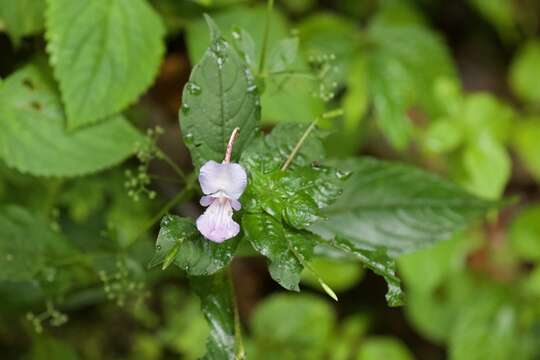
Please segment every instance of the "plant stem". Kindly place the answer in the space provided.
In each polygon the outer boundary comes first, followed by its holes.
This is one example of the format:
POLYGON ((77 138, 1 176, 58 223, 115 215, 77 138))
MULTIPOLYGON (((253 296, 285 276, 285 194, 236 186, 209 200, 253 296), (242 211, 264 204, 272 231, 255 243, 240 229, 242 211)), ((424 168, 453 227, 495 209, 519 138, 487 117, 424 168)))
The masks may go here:
POLYGON ((268 46, 268 40, 270 31, 271 15, 273 8, 274 0, 268 0, 267 5, 266 19, 263 37, 261 55, 259 63, 258 74, 261 75, 264 71, 265 62, 266 58, 266 54, 268 46))
POLYGON ((177 164, 165 153, 161 150, 159 150, 159 155, 176 173, 183 181, 187 183, 187 177, 185 174, 177 164))
POLYGON ((337 117, 343 114, 343 109, 337 109, 327 112, 323 113, 323 114, 315 119, 305 131, 293 149, 291 153, 286 160, 281 169, 284 172, 289 166, 309 135, 313 130, 320 119, 329 119, 337 117))
POLYGON ((234 278, 231 264, 228 268, 228 274, 227 274, 229 282, 231 300, 234 312, 234 327, 236 348, 235 353, 235 359, 240 360, 245 359, 245 351, 243 343, 241 326, 239 313, 236 298, 234 284, 234 278))

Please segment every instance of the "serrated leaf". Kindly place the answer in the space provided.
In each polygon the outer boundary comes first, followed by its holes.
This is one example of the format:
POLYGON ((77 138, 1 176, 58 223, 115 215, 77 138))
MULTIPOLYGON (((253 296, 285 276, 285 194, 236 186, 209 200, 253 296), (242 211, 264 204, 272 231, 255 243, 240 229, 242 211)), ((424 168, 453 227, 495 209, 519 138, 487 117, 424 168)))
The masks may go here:
MULTIPOLYGON (((280 168, 289 156, 309 125, 285 123, 276 125, 270 134, 257 139, 242 153, 241 162, 247 169, 254 168, 258 169, 264 172, 269 172, 280 168)), ((290 167, 311 165, 314 162, 324 160, 325 153, 320 134, 316 131, 312 131, 308 136, 293 160, 290 167)))
MULTIPOLYGON (((267 123, 292 122, 290 121, 305 123, 312 121, 324 110, 322 101, 312 96, 314 89, 314 82, 309 78, 286 75, 268 78, 265 85, 266 91, 261 95, 262 113, 262 120, 267 123)), ((254 58, 250 63, 252 69, 258 65, 262 47, 262 39, 265 27, 266 11, 266 6, 235 6, 214 14, 213 18, 223 32, 223 36, 232 43, 234 39, 232 35, 240 28, 248 32, 253 39, 257 40, 254 45, 254 50, 250 52, 254 58)), ((207 25, 202 20, 188 24, 187 42, 191 63, 197 63, 204 54, 208 37, 207 25)), ((269 49, 273 49, 280 40, 289 36, 288 26, 285 18, 279 10, 274 8, 271 14, 271 24, 268 39, 269 49)), ((304 60, 298 57, 293 68, 304 70, 307 66, 304 60)))
POLYGON ((264 214, 246 214, 242 220, 242 227, 245 233, 246 239, 250 242, 254 249, 266 257, 270 260, 269 270, 273 279, 286 289, 295 291, 299 291, 299 284, 304 261, 308 261, 312 255, 314 243, 312 237, 308 234, 305 235, 300 233, 296 234, 288 231, 276 220, 271 216, 264 214))
POLYGON ((159 17, 145 0, 48 0, 46 18, 48 50, 55 75, 59 82, 63 101, 66 107, 67 123, 70 130, 94 123, 120 111, 132 103, 150 86, 156 75, 164 52, 164 28, 159 17))
POLYGON ((199 297, 201 301, 201 308, 204 315, 210 328, 210 334, 207 343, 207 354, 201 359, 210 360, 236 360, 235 347, 234 305, 231 297, 232 293, 231 285, 227 277, 226 273, 222 272, 209 276, 191 277, 190 282, 193 289, 199 297))
POLYGON ((238 244, 238 238, 231 239, 221 244, 215 243, 204 238, 199 232, 195 226, 192 219, 184 218, 172 215, 167 215, 162 219, 160 229, 156 243, 156 251, 154 257, 148 266, 154 266, 160 264, 165 264, 166 261, 173 263, 191 275, 195 276, 212 274, 224 268, 231 261, 238 244))
POLYGON ((428 246, 432 243, 450 238, 455 232, 462 229, 489 209, 496 206, 495 203, 480 199, 470 194, 453 184, 434 175, 408 165, 365 158, 361 158, 342 164, 347 170, 353 171, 353 175, 346 181, 343 194, 335 203, 324 210, 323 214, 329 220, 318 222, 310 229, 327 239, 339 237, 349 240, 359 249, 372 250, 386 248, 390 256, 413 251, 428 246))
POLYGON ((185 86, 182 96, 183 105, 179 115, 181 127, 185 142, 191 154, 194 163, 197 168, 209 160, 222 161, 224 156, 227 143, 234 128, 239 127, 240 133, 234 146, 233 159, 238 159, 243 150, 254 138, 259 125, 260 115, 259 96, 256 90, 253 77, 244 61, 236 51, 221 35, 214 24, 212 43, 201 60, 192 70, 189 81, 185 86))
POLYGON ((5 281, 19 281, 32 280, 37 273, 44 269, 47 256, 46 251, 49 244, 59 243, 58 237, 50 228, 48 224, 41 219, 34 216, 24 209, 16 206, 4 206, 0 208, 0 280, 5 281))
POLYGON ((144 139, 122 116, 114 116, 109 121, 77 131, 71 132, 64 129, 65 118, 57 91, 54 86, 54 82, 45 66, 32 64, 22 68, 5 80, 0 87, 0 150, 0 157, 11 167, 23 172, 44 176, 74 176, 95 172, 114 165, 122 161, 134 152, 136 143, 144 139))
POLYGON ((404 304, 404 295, 401 286, 401 282, 396 273, 397 266, 395 260, 387 255, 385 248, 381 248, 374 250, 364 250, 360 248, 351 241, 341 237, 336 237, 330 244, 350 255, 354 256, 360 260, 362 264, 377 274, 384 277, 388 287, 387 293, 385 297, 389 306, 400 306, 404 304))
POLYGON ((45 0, 19 0, 15 1, 11 0, 0 0, 0 20, 5 24, 5 28, 13 42, 18 45, 22 37, 39 33, 44 29, 44 19, 43 14, 45 10, 45 0))

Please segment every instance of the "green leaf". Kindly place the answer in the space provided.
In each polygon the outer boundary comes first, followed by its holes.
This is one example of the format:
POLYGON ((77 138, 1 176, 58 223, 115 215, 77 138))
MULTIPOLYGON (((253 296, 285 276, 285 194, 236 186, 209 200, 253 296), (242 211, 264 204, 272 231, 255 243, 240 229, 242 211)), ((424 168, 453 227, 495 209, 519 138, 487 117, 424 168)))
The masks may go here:
POLYGON ((387 295, 385 296, 389 306, 400 306, 404 304, 404 295, 400 284, 400 280, 396 274, 396 264, 395 260, 387 255, 386 251, 382 248, 373 251, 369 250, 363 250, 351 241, 341 237, 336 237, 330 244, 350 255, 357 257, 363 264, 365 266, 377 274, 384 277, 388 287, 387 295))
POLYGON ((233 360, 237 359, 235 352, 235 338, 234 305, 232 299, 232 291, 230 282, 225 272, 220 272, 211 276, 191 277, 191 286, 201 301, 201 308, 210 328, 210 335, 207 341, 207 352, 203 359, 206 360, 233 360))
MULTIPOLYGON (((322 274, 327 285, 334 290, 338 292, 342 292, 350 289, 356 285, 361 280, 364 273, 363 269, 357 261, 337 260, 320 257, 316 257, 309 262, 309 266, 318 274, 322 274)), ((302 282, 309 285, 314 288, 319 288, 320 285, 319 278, 310 271, 305 270, 302 274, 302 282)))
POLYGON ((269 215, 263 214, 246 214, 242 220, 242 227, 245 233, 246 239, 250 242, 254 249, 266 257, 270 260, 269 271, 273 279, 286 289, 295 291, 299 291, 299 284, 303 267, 304 261, 308 261, 312 255, 314 243, 313 238, 310 234, 294 233, 287 231, 279 222, 269 215))
POLYGON ((540 205, 534 205, 523 209, 512 221, 508 235, 508 240, 512 248, 521 258, 532 261, 540 260, 540 205))
POLYGON ((256 344, 256 352, 251 356, 255 359, 322 359, 331 337, 336 321, 333 310, 326 301, 312 295, 296 294, 277 294, 268 298, 256 308, 251 319, 251 327, 256 344))
POLYGON ((502 35, 507 37, 511 35, 517 35, 515 25, 518 14, 516 14, 517 4, 515 9, 513 0, 468 0, 469 3, 485 18, 494 25, 501 34, 502 35))
POLYGON ((268 63, 268 68, 269 72, 279 72, 287 70, 295 61, 297 56, 298 50, 299 40, 295 37, 290 38, 286 38, 279 41, 271 51, 269 56, 268 63))
POLYGON ((403 360, 413 360, 414 358, 412 354, 404 344, 397 339, 390 337, 371 337, 362 342, 359 352, 356 358, 358 360, 378 360, 382 359, 403 360))
POLYGON ((514 92, 523 100, 527 102, 536 103, 540 102, 540 90, 538 87, 538 83, 540 80, 540 41, 536 40, 532 40, 524 44, 515 57, 510 66, 510 75, 509 82, 514 92))
MULTIPOLYGON (((262 111, 262 118, 264 122, 301 122, 306 123, 315 119, 324 109, 321 101, 312 96, 314 85, 312 80, 301 77, 288 75, 283 75, 278 77, 269 77, 265 83, 265 90, 261 97, 262 111)), ((252 68, 258 64, 262 48, 262 41, 266 18, 266 6, 233 6, 226 10, 212 15, 214 20, 223 31, 223 35, 229 42, 234 43, 233 33, 237 34, 239 28, 248 32, 255 41, 251 64, 252 68)), ((190 61, 197 64, 205 52, 209 32, 205 23, 201 20, 189 24, 187 34, 187 43, 190 61)), ((271 15, 271 23, 268 42, 269 49, 275 49, 279 41, 289 36, 288 26, 285 17, 275 8, 271 15)), ((294 68, 304 72, 307 65, 301 57, 297 57, 294 68)), ((241 36, 242 41, 247 37, 241 36)), ((268 57, 272 54, 268 52, 268 57)))
POLYGON ((231 261, 238 244, 238 238, 231 239, 221 244, 215 243, 204 238, 199 232, 195 226, 192 219, 182 218, 172 215, 167 215, 162 219, 160 229, 156 243, 156 251, 154 256, 149 265, 154 266, 162 263, 164 267, 172 262, 190 275, 210 275, 226 267, 231 261))
POLYGON ((312 226, 312 230, 326 239, 340 237, 348 240, 358 248, 368 250, 375 250, 379 248, 386 248, 390 256, 419 249, 441 240, 448 239, 455 233, 483 214, 496 204, 472 196, 457 186, 436 176, 411 166, 403 164, 381 161, 369 158, 363 158, 345 162, 342 166, 354 173, 346 182, 343 194, 335 203, 322 212, 329 220, 319 222, 312 226))
POLYGON ((0 22, 2 20, 10 37, 15 44, 19 44, 22 37, 36 34, 42 31, 44 27, 45 0, 19 0, 15 1, 9 0, 0 0, 0 22))
MULTIPOLYGON (((266 173, 280 168, 289 156, 309 125, 285 123, 286 124, 278 124, 269 135, 256 139, 242 154, 241 159, 241 163, 249 169, 258 169, 266 173)), ((291 168, 298 166, 307 166, 317 161, 322 161, 325 155, 324 148, 317 131, 312 131, 296 155, 291 164, 291 168)))
POLYGON ((436 100, 433 85, 437 79, 448 77, 453 79, 456 75, 454 67, 448 50, 441 39, 428 28, 424 26, 399 22, 395 25, 375 19, 368 28, 368 37, 374 46, 374 50, 368 54, 368 78, 369 90, 374 106, 376 116, 382 131, 396 148, 402 149, 408 144, 411 134, 411 125, 405 111, 412 105, 418 105, 431 116, 437 115, 441 111, 440 106, 436 100))
POLYGON ((46 360, 50 359, 61 360, 75 360, 80 359, 76 351, 69 343, 61 341, 51 337, 36 337, 36 338, 32 343, 32 348, 29 359, 36 360, 46 360))
POLYGON ((474 143, 469 144, 465 149, 463 155, 463 166, 465 170, 465 177, 459 180, 463 187, 472 193, 481 197, 491 199, 497 199, 503 194, 505 186, 511 175, 511 160, 504 146, 499 143, 488 134, 484 133, 479 135, 474 143))
POLYGON ((143 141, 142 136, 122 116, 114 116, 109 121, 77 131, 69 132, 64 129, 65 119, 60 100, 49 73, 44 66, 28 65, 11 75, 0 87, 0 157, 11 167, 23 172, 45 176, 74 176, 92 173, 117 164, 132 154, 138 141, 143 141))
POLYGON ((6 281, 16 281, 33 280, 36 275, 45 267, 45 263, 47 258, 46 249, 49 245, 59 241, 57 235, 53 233, 49 225, 41 219, 34 216, 22 208, 15 206, 4 206, 0 208, 0 280, 6 281))
POLYGON ((518 122, 514 125, 512 137, 512 144, 515 151, 527 169, 536 180, 540 182, 540 145, 538 141, 540 137, 540 118, 531 118, 524 121, 518 122))
POLYGON ((189 80, 184 89, 182 97, 183 104, 179 117, 184 140, 191 153, 194 164, 198 167, 208 160, 222 161, 224 156, 227 143, 234 128, 239 127, 241 132, 234 146, 233 159, 237 159, 244 149, 255 136, 259 123, 260 113, 259 98, 253 77, 244 61, 235 50, 221 35, 215 25, 208 19, 212 32, 212 43, 201 60, 193 69, 189 80))
POLYGON ((159 17, 145 0, 92 0, 48 0, 48 7, 46 15, 48 51, 55 75, 59 82, 63 101, 66 107, 67 125, 71 129, 94 123, 120 111, 135 101, 152 83, 158 71, 164 50, 164 28, 159 17))

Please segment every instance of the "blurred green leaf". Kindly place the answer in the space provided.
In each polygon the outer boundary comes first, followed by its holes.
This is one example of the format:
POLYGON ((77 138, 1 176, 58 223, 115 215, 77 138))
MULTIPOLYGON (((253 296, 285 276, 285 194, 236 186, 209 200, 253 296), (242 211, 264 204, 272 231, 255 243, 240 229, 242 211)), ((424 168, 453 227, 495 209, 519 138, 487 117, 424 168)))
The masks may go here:
POLYGON ((331 307, 322 299, 309 295, 276 294, 267 299, 257 307, 251 319, 251 329, 257 345, 255 354, 247 354, 256 359, 321 359, 328 345, 332 331, 335 325, 335 317, 331 307))
POLYGON ((510 66, 509 82, 514 92, 524 101, 534 103, 540 102, 540 89, 538 86, 540 79, 540 41, 536 40, 531 40, 523 45, 512 62, 510 66))
POLYGON ((22 208, 15 206, 3 206, 0 210, 0 280, 17 281, 32 280, 45 266, 46 257, 45 250, 46 244, 57 241, 57 235, 51 230, 49 225, 41 219, 37 218, 22 208))
POLYGON ((463 187, 472 193, 481 197, 491 199, 497 199, 503 194, 506 184, 510 177, 511 173, 511 160, 505 148, 497 142, 490 136, 486 134, 480 134, 474 143, 472 143, 465 148, 463 155, 463 164, 466 173, 465 177, 459 180, 463 187))
POLYGON ((136 142, 143 141, 142 136, 122 116, 114 116, 109 121, 73 132, 64 130, 65 118, 57 92, 46 68, 42 66, 29 65, 22 68, 7 78, 0 88, 0 140, 3 145, 0 149, 0 156, 8 165, 22 172, 45 176, 71 176, 87 174, 112 166, 122 161, 134 152, 136 142))
POLYGON ((11 0, 0 0, 0 21, 3 21, 6 29, 12 40, 16 45, 19 44, 22 37, 36 34, 42 31, 44 27, 45 0, 19 0, 15 1, 11 0))
POLYGON ((50 61, 55 71, 55 75, 59 82, 63 101, 66 107, 67 123, 70 130, 94 123, 122 110, 136 100, 151 84, 158 71, 164 50, 163 40, 164 28, 160 18, 145 0, 121 0, 117 1, 101 0, 88 1, 84 0, 48 0, 46 37, 48 42, 47 50, 50 54, 50 61))
POLYGON ((44 337, 38 337, 34 343, 28 359, 31 360, 48 360, 52 359, 57 360, 75 360, 80 359, 76 351, 69 343, 61 341, 51 337, 44 337))
POLYGON ((156 243, 156 251, 153 258, 150 263, 150 267, 160 264, 166 265, 173 263, 185 271, 190 275, 210 275, 222 269, 229 264, 232 259, 238 243, 238 239, 231 239, 222 244, 218 244, 205 239, 199 232, 195 226, 192 219, 182 218, 172 215, 167 215, 162 219, 160 229, 156 243))
POLYGON ((207 341, 207 354, 201 359, 208 360, 237 360, 235 348, 240 345, 235 343, 234 304, 232 298, 232 291, 230 282, 225 272, 221 272, 210 276, 198 277, 191 277, 191 284, 194 291, 199 297, 201 301, 201 308, 210 328, 210 335, 207 341))
POLYGON ((366 339, 362 343, 356 358, 358 360, 378 360, 382 359, 403 360, 413 360, 414 358, 412 354, 402 342, 394 338, 388 337, 375 337, 366 339))
POLYGON ((242 222, 242 227, 245 233, 246 239, 250 242, 254 249, 266 257, 270 260, 269 268, 270 274, 275 281, 285 288, 289 290, 299 291, 299 283, 304 265, 312 256, 314 244, 313 237, 308 234, 296 234, 286 230, 279 222, 269 215, 263 214, 248 214, 243 217, 242 222))
POLYGON ((297 56, 299 43, 297 36, 280 40, 270 52, 268 63, 268 69, 270 73, 277 72, 281 72, 286 70, 294 63, 297 56))
POLYGON ((517 122, 513 127, 512 142, 513 147, 519 157, 527 169, 537 181, 540 181, 540 144, 537 139, 540 139, 540 118, 532 118, 521 122, 517 122))
POLYGON ((431 123, 427 129, 427 131, 423 140, 424 142, 423 146, 425 150, 435 153, 448 153, 457 149, 462 143, 464 139, 464 130, 459 122, 452 118, 448 118, 441 118, 431 123))
MULTIPOLYGON (((263 122, 308 122, 314 120, 323 110, 322 102, 311 95, 314 85, 312 80, 289 74, 267 78, 265 82, 265 90, 261 97, 262 118, 263 122)), ((266 14, 266 7, 262 6, 250 7, 235 6, 211 16, 223 31, 223 35, 230 43, 234 41, 233 32, 237 33, 239 28, 248 32, 254 40, 254 48, 255 60, 253 65, 257 65, 261 53, 266 14)), ((205 51, 205 45, 209 38, 207 28, 203 21, 196 21, 188 26, 187 41, 189 56, 192 63, 197 63, 205 51)), ((285 17, 275 8, 271 16, 271 23, 268 41, 268 49, 276 48, 279 41, 289 36, 287 23, 285 17)), ((306 65, 302 57, 297 57, 294 68, 305 73, 306 65)))
POLYGON ((245 146, 254 139, 259 123, 260 113, 259 98, 253 78, 246 64, 233 48, 221 35, 215 24, 208 17, 209 25, 212 31, 212 43, 199 63, 194 67, 189 80, 184 89, 182 97, 183 104, 179 117, 184 141, 189 149, 194 163, 197 168, 209 160, 222 161, 228 141, 234 128, 239 127, 240 131, 239 136, 235 143, 233 159, 237 159, 245 146))
POLYGON ((469 3, 484 17, 495 26, 500 33, 504 36, 507 37, 514 35, 516 14, 513 1, 511 0, 468 0, 469 3))
POLYGON ((430 245, 438 241, 448 239, 455 233, 483 214, 496 204, 474 197, 453 184, 434 175, 408 165, 377 160, 369 158, 361 158, 342 163, 341 167, 354 173, 346 182, 344 192, 337 201, 322 212, 328 219, 312 225, 312 230, 326 239, 340 237, 348 240, 360 249, 373 250, 383 247, 387 249, 390 256, 395 256, 401 253, 413 251, 430 245))
POLYGON ((508 240, 513 250, 523 259, 534 261, 540 260, 540 205, 534 205, 525 208, 514 218, 510 226, 508 236, 508 240))
MULTIPOLYGON (((337 292, 345 291, 355 286, 362 278, 364 273, 359 263, 352 261, 325 259, 327 258, 313 258, 309 263, 310 267, 318 274, 321 274, 328 286, 337 292)), ((312 272, 304 270, 302 274, 302 282, 307 284, 314 288, 319 288, 320 284, 317 276, 312 273, 312 272)))
POLYGON ((368 81, 370 94, 373 99, 376 115, 382 130, 393 145, 399 149, 403 148, 409 143, 411 132, 411 125, 405 111, 412 105, 419 105, 429 115, 435 115, 440 112, 439 106, 435 98, 433 83, 438 79, 446 77, 452 78, 456 76, 454 67, 449 52, 441 38, 424 26, 398 23, 393 25, 386 22, 378 21, 375 17, 368 29, 368 38, 375 48, 370 53, 368 63, 368 81), (430 54, 429 58, 423 54, 430 54))

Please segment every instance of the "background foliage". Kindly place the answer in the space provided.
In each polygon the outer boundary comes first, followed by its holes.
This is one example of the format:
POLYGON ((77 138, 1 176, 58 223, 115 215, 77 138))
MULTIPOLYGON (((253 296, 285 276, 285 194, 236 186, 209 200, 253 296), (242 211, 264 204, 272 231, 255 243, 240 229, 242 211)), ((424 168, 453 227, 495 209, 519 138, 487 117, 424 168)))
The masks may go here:
POLYGON ((0 352, 5 359, 232 359, 244 356, 253 359, 537 359, 540 355, 540 113, 540 5, 534 0, 401 1, 383 0, 278 0, 269 13, 265 2, 234 0, 0 0, 0 352), (237 125, 242 129, 232 157, 249 171, 250 181, 237 217, 243 233, 219 246, 200 236, 192 220, 199 215, 197 169, 207 160, 221 161, 228 136, 237 125), (290 164, 282 165, 305 133, 305 140, 290 164))

